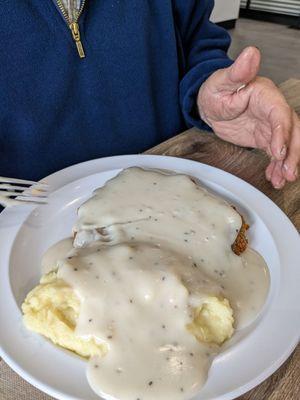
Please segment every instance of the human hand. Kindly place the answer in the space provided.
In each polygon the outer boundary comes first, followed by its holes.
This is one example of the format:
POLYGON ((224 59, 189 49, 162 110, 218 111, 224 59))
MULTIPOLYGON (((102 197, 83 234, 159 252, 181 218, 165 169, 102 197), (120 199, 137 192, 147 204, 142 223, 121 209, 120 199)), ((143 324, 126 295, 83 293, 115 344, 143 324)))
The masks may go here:
POLYGON ((244 50, 231 67, 217 71, 209 77, 199 90, 197 102, 201 118, 213 129, 217 136, 227 141, 242 146, 264 149, 271 159, 266 171, 266 178, 278 189, 282 188, 287 181, 295 181, 298 177, 298 165, 300 161, 300 121, 296 113, 288 104, 276 85, 269 79, 257 76, 260 64, 261 56, 259 50, 254 47, 249 47, 244 50))

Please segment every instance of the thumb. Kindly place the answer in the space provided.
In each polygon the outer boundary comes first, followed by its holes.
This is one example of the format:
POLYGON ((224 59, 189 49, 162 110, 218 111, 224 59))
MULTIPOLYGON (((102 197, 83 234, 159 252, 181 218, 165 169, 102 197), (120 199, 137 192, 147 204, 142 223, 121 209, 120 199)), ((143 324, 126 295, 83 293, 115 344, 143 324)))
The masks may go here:
POLYGON ((255 47, 248 47, 242 51, 242 52, 235 61, 230 67, 220 71, 219 80, 219 85, 218 89, 222 91, 227 91, 234 92, 251 82, 257 75, 260 67, 261 55, 259 50, 255 47))

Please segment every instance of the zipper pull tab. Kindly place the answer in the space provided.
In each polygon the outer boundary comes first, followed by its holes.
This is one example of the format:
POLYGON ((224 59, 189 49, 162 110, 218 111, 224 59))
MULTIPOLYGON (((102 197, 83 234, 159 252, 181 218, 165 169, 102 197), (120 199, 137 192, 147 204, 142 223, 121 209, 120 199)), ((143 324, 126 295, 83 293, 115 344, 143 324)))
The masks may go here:
POLYGON ((82 44, 80 37, 80 35, 79 26, 77 22, 74 22, 70 24, 70 27, 74 41, 75 41, 79 56, 81 57, 79 58, 84 58, 85 56, 84 50, 82 44))

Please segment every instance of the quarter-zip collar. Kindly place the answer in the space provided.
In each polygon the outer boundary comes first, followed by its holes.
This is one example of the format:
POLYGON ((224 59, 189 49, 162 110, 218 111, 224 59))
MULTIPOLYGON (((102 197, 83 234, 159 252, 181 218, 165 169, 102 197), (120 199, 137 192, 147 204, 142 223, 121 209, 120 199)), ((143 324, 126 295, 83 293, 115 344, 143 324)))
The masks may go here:
POLYGON ((68 14, 68 16, 70 21, 76 21, 78 18, 81 8, 81 6, 83 2, 82 0, 61 0, 61 2, 63 5, 68 14))
POLYGON ((85 53, 82 44, 80 36, 80 32, 78 22, 80 16, 83 10, 86 0, 52 0, 59 11, 65 22, 66 22, 70 29, 77 48, 78 53, 80 58, 85 58, 85 53))

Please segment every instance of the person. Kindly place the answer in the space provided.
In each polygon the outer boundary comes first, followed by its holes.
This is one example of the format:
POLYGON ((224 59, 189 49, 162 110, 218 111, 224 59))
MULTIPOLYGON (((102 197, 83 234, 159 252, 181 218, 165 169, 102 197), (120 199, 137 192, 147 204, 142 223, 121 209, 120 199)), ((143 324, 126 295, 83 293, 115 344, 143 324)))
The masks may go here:
POLYGON ((294 181, 298 176, 298 166, 300 158, 300 121, 274 84, 267 78, 259 77, 260 51, 254 47, 246 48, 233 64, 226 54, 231 40, 226 31, 209 21, 214 0, 103 0, 99 1, 71 0, 12 0, 3 2, 0 9, 1 55, 0 96, 0 175, 30 179, 37 179, 69 165, 90 159, 111 155, 141 152, 189 127, 212 128, 216 135, 225 140, 243 146, 264 149, 271 158, 265 175, 276 188, 282 188, 286 181, 294 181))

